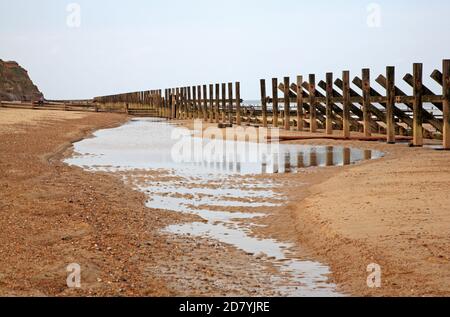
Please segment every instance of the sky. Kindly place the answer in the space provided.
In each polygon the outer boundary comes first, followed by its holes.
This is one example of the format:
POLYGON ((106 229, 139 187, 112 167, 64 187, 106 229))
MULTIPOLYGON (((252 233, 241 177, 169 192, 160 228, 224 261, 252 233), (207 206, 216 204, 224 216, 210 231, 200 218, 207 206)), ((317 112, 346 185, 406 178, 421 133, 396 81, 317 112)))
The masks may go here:
POLYGON ((343 70, 349 70, 353 76, 360 75, 363 67, 371 68, 373 78, 385 72, 385 66, 397 66, 397 81, 408 72, 412 72, 412 62, 424 62, 425 83, 432 88, 438 88, 428 77, 435 68, 441 68, 443 58, 450 58, 449 20, 450 0, 380 0, 376 1, 354 0, 152 0, 0 0, 0 59, 16 61, 28 70, 33 81, 49 99, 80 99, 125 92, 224 82, 241 81, 241 94, 244 99, 259 99, 259 79, 265 78, 269 84, 271 78, 289 76, 316 74, 318 80, 324 79, 326 72, 334 72, 336 77, 341 76, 343 70))

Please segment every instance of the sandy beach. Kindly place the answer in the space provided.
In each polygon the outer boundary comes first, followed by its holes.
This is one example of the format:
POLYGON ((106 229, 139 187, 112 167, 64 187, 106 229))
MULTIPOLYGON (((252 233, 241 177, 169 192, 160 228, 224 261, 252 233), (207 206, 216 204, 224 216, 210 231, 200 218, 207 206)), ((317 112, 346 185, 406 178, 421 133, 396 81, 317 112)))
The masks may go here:
MULTIPOLYGON (((268 286, 273 269, 268 259, 260 259, 230 246, 207 239, 162 235, 160 229, 172 224, 191 221, 194 216, 177 214, 144 207, 145 196, 123 183, 120 178, 104 173, 90 173, 63 163, 62 159, 70 155, 71 143, 89 136, 94 130, 121 125, 129 119, 126 115, 0 109, 0 241, 0 295, 67 296, 80 295, 105 296, 163 296, 278 295, 268 286), (83 289, 70 291, 66 285, 66 266, 74 262, 83 263, 83 289)), ((270 214, 259 221, 266 226, 255 230, 254 235, 274 238, 295 243, 303 255, 328 265, 332 272, 330 277, 341 293, 352 296, 450 296, 450 211, 450 155, 427 148, 408 148, 406 144, 390 146, 380 143, 313 140, 301 144, 338 145, 379 150, 386 154, 384 158, 352 166, 308 169, 305 173, 279 176, 287 185, 279 190, 289 201, 287 206, 271 209, 270 214), (367 265, 378 263, 382 269, 382 287, 374 290, 367 287, 367 265)))

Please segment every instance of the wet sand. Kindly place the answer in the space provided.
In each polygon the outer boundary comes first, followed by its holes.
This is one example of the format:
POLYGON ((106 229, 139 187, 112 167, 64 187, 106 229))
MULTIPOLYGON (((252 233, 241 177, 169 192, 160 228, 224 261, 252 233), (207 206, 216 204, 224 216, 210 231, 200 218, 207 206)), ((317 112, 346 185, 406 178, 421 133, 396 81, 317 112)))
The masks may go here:
MULTIPOLYGON (((119 178, 103 173, 92 174, 61 163, 62 155, 70 147, 70 143, 90 134, 91 130, 117 125, 127 120, 123 115, 48 112, 48 118, 36 110, 0 110, 0 222, 3 228, 0 234, 0 295, 39 295, 60 296, 83 295, 165 296, 172 295, 278 295, 270 287, 271 263, 220 243, 205 239, 163 235, 159 231, 168 225, 193 221, 196 217, 145 208, 145 196, 125 185, 119 178), (67 290, 65 266, 73 262, 82 264, 83 289, 67 290)), ((329 265, 332 270, 332 281, 337 283, 340 291, 350 295, 398 296, 403 295, 450 295, 449 239, 450 217, 449 210, 450 154, 426 149, 409 149, 404 145, 388 146, 378 143, 346 142, 330 142, 363 148, 372 148, 389 152, 385 158, 360 165, 336 168, 308 169, 300 181, 308 184, 307 190, 298 191, 298 175, 282 175, 287 184, 281 191, 292 201, 287 207, 271 209, 271 215, 260 220, 269 227, 256 230, 255 234, 297 243, 302 253, 329 265), (383 286, 377 290, 367 289, 367 265, 376 262, 383 268, 383 286)), ((310 143, 331 143, 316 141, 310 143)))
MULTIPOLYGON (((332 272, 331 281, 336 283, 340 292, 358 296, 450 296, 450 153, 429 148, 409 148, 407 144, 389 145, 377 142, 310 140, 287 143, 356 147, 381 151, 387 154, 384 158, 352 166, 310 169, 301 176, 308 189, 299 191, 295 186, 283 190, 291 203, 287 207, 272 209, 272 215, 261 221, 269 227, 259 230, 262 234, 286 241, 295 241, 305 253, 330 266, 332 272), (373 263, 380 265, 382 272, 382 287, 372 289, 367 286, 367 266, 373 263)), ((281 177, 298 179, 299 175, 284 175, 281 177)), ((284 135, 298 135, 295 131, 280 133, 284 135)), ((186 127, 193 128, 192 122, 183 122, 186 127)), ((436 145, 440 142, 428 140, 429 145, 436 145)), ((302 131, 300 135, 312 135, 302 131)), ((205 127, 214 126, 206 123, 205 127)))

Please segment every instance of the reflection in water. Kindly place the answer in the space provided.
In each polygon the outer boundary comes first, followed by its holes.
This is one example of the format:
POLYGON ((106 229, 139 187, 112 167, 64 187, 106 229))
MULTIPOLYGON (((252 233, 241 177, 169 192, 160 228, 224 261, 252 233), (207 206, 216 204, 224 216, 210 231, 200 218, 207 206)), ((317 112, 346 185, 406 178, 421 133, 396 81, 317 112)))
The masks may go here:
MULTIPOLYGON (((369 160, 378 158, 382 156, 380 152, 368 150, 363 150, 339 147, 325 146, 327 147, 317 146, 300 146, 292 147, 287 151, 281 151, 278 153, 272 153, 271 158, 268 159, 266 154, 261 157, 260 162, 250 163, 241 160, 239 156, 232 157, 232 161, 225 161, 207 164, 205 160, 204 164, 200 164, 204 169, 209 169, 212 173, 214 169, 218 171, 222 170, 229 173, 242 174, 267 174, 290 173, 297 173, 306 168, 319 167, 345 166, 357 163, 364 160, 369 160)), ((195 166, 199 163, 191 163, 195 166)))
MULTIPOLYGON (((297 173, 308 167, 317 167, 346 165, 358 162, 364 159, 381 157, 382 153, 348 148, 287 144, 280 144, 273 146, 228 141, 226 153, 221 152, 214 157, 201 157, 189 162, 175 162, 172 150, 177 142, 170 138, 175 126, 169 124, 144 120, 139 120, 115 129, 97 131, 94 138, 84 140, 73 145, 78 155, 66 160, 67 163, 85 168, 89 170, 114 172, 121 171, 136 171, 128 176, 128 181, 148 196, 147 207, 191 214, 201 217, 204 221, 170 226, 163 230, 167 233, 204 237, 220 241, 255 255, 263 254, 276 259, 275 263, 281 275, 274 273, 274 288, 281 290, 285 296, 338 296, 334 285, 328 283, 329 268, 319 263, 293 257, 289 249, 292 245, 269 239, 259 239, 251 235, 252 219, 265 216, 261 211, 283 205, 286 201, 272 189, 281 186, 275 177, 260 178, 242 175, 289 173, 297 173), (146 170, 165 174, 163 179, 146 174, 146 170), (248 154, 254 153, 256 148, 258 155, 250 160, 248 154)), ((188 140, 207 145, 210 140, 187 136, 188 140)))
POLYGON ((329 147, 326 147, 326 166, 332 166, 334 165, 334 161, 333 159, 334 155, 333 148, 331 146, 327 146, 329 147))
POLYGON ((99 167, 121 167, 121 169, 167 169, 179 174, 199 174, 205 177, 220 174, 254 175, 259 174, 298 173, 304 168, 349 165, 368 159, 376 159, 382 156, 382 152, 341 147, 302 145, 297 144, 251 143, 239 141, 227 141, 211 139, 202 139, 191 134, 183 137, 183 144, 188 145, 187 149, 191 152, 186 160, 184 154, 174 151, 181 140, 172 139, 172 134, 175 127, 166 123, 139 120, 134 121, 119 128, 99 131, 95 133, 96 138, 86 140, 78 144, 76 149, 80 156, 69 159, 68 163, 83 166, 92 166, 94 162, 99 167))
POLYGON ((350 165, 351 161, 351 149, 347 148, 344 148, 343 151, 343 163, 344 167, 346 165, 350 165))

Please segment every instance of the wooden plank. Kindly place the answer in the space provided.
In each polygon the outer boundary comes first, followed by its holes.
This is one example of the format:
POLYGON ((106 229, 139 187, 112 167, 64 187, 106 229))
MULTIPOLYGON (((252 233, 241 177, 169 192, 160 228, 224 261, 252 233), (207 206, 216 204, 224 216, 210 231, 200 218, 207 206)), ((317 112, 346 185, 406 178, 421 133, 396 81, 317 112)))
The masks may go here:
POLYGON ((309 94, 310 114, 310 132, 314 134, 317 130, 316 99, 316 88, 315 75, 310 73, 309 78, 309 94))
POLYGON ((284 114, 285 112, 284 120, 285 124, 284 125, 285 130, 289 131, 290 129, 290 78, 288 77, 284 77, 284 89, 285 87, 284 94, 284 114))
POLYGON ((266 87, 266 83, 264 79, 261 79, 260 82, 261 100, 262 109, 262 113, 263 127, 266 128, 268 127, 267 120, 267 104, 266 87))
POLYGON ((299 75, 298 77, 297 75, 297 87, 296 91, 297 97, 297 130, 299 131, 303 131, 304 127, 304 121, 303 100, 303 93, 302 88, 303 80, 303 76, 299 75))
POLYGON ((387 85, 386 90, 387 101, 386 106, 386 115, 387 137, 387 143, 391 144, 395 144, 395 128, 394 117, 395 95, 395 67, 388 66, 386 70, 387 85))
POLYGON ((343 137, 345 138, 349 138, 350 136, 350 72, 348 71, 344 71, 343 74, 343 99, 344 97, 343 104, 343 137))
POLYGON ((201 85, 198 85, 197 88, 197 117, 198 119, 202 119, 203 118, 202 103, 202 89, 201 85))
POLYGON ((226 102, 226 84, 224 83, 222 83, 222 117, 222 123, 225 123, 226 121, 226 115, 227 111, 226 102))
POLYGON ((207 85, 203 85, 203 104, 202 109, 203 119, 204 121, 208 121, 208 104, 207 89, 207 85))
MULTIPOLYGON (((382 107, 386 108, 387 99, 386 96, 383 96, 371 87, 370 89, 371 99, 371 103, 379 103, 382 107)), ((412 127, 412 119, 405 114, 402 110, 395 106, 394 107, 394 115, 396 116, 409 126, 412 127)), ((379 121, 386 122, 386 115, 373 105, 372 104, 371 111, 377 118, 379 121)), ((362 80, 358 77, 353 78, 353 82, 358 88, 362 89, 362 80)), ((384 78, 385 76, 381 75, 376 79, 377 83, 380 76, 384 78)), ((386 89, 386 85, 383 87, 386 89)), ((396 101, 398 104, 397 100, 396 101)))
POLYGON ((215 110, 216 114, 215 115, 216 123, 220 123, 220 84, 216 83, 218 84, 215 84, 215 110))
POLYGON ((278 80, 277 78, 273 78, 272 81, 272 94, 273 122, 273 127, 278 127, 278 84, 278 80))
POLYGON ((235 123, 233 121, 233 85, 231 82, 229 83, 228 84, 228 122, 231 124, 235 123))
MULTIPOLYGON (((423 84, 422 83, 423 95, 423 102, 430 102, 441 111, 443 111, 442 98, 442 97, 437 96, 427 87, 423 84), (436 99, 433 103, 432 97, 435 95, 436 99)), ((412 75, 408 73, 404 76, 403 80, 407 83, 412 87, 413 87, 414 83, 413 75, 412 75)))
POLYGON ((197 100, 197 87, 195 86, 193 86, 192 89, 193 108, 193 113, 194 119, 198 119, 197 103, 196 98, 197 100))
MULTIPOLYGON (((414 97, 408 96, 401 90, 395 85, 395 102, 403 104, 411 110, 413 110, 414 97)), ((440 132, 442 129, 442 123, 437 120, 429 113, 425 110, 423 110, 422 115, 425 121, 431 125, 440 132)), ((413 128, 413 120, 402 110, 395 106, 394 107, 394 115, 409 126, 409 127, 413 128)), ((381 86, 386 89, 387 87, 387 79, 383 75, 379 75, 376 81, 381 86)), ((379 103, 385 107, 387 103, 379 103)))
POLYGON ((215 118, 214 113, 214 86, 215 85, 211 84, 209 86, 209 119, 210 123, 213 123, 215 118))
POLYGON ((423 109, 423 102, 422 98, 423 94, 423 65, 420 63, 415 63, 413 66, 413 75, 414 81, 413 94, 414 98, 413 109, 413 122, 414 120, 413 129, 413 145, 418 147, 423 146, 423 119, 422 115, 423 109))
MULTIPOLYGON (((310 109, 310 105, 309 102, 305 102, 305 100, 309 100, 309 93, 306 92, 307 91, 309 92, 309 85, 307 82, 303 82, 303 88, 307 90, 305 91, 302 90, 303 96, 302 95, 303 103, 303 109, 304 113, 308 113, 310 109)), ((316 117, 317 121, 321 123, 324 127, 325 126, 326 118, 325 120, 326 111, 325 107, 322 106, 316 102, 316 117)), ((298 87, 296 84, 292 83, 291 86, 291 95, 293 95, 293 98, 291 98, 291 103, 293 99, 295 103, 296 102, 298 87)), ((284 86, 282 82, 279 86, 280 91, 284 91, 284 86)), ((316 96, 318 94, 317 90, 316 92, 316 96)), ((304 121, 308 121, 305 118, 304 121)))
POLYGON ((188 113, 188 117, 189 119, 193 119, 192 102, 191 87, 189 86, 187 87, 186 88, 187 93, 188 113))
POLYGON ((443 145, 445 150, 450 150, 450 60, 443 60, 443 74, 442 78, 443 96, 443 145))
POLYGON ((370 124, 371 118, 370 106, 371 108, 370 95, 370 69, 366 68, 362 70, 363 92, 363 118, 364 134, 366 137, 370 137, 372 133, 371 132, 371 128, 370 124))
POLYGON ((332 110, 333 98, 333 73, 330 72, 326 74, 326 127, 326 134, 328 135, 332 135, 333 133, 332 110))
MULTIPOLYGON (((360 121, 364 122, 364 114, 361 109, 353 104, 356 103, 363 107, 363 100, 364 102, 363 96, 360 96, 357 92, 350 88, 350 111, 353 115, 357 116, 360 121)), ((371 104, 370 113, 376 116, 377 120, 385 122, 385 115, 381 111, 371 104)), ((378 123, 371 119, 370 124, 372 130, 378 130, 379 126, 378 123)), ((342 90, 343 88, 343 81, 339 78, 335 80, 335 85, 342 90)), ((355 76, 355 80, 360 80, 361 86, 357 86, 363 91, 362 80, 355 76)), ((334 101, 339 100, 343 105, 344 101, 344 98, 339 99, 335 97, 334 101)), ((351 116, 351 125, 359 127, 360 125, 359 123, 355 125, 353 121, 351 116)), ((341 95, 336 92, 339 97, 341 95)))
POLYGON ((235 84, 236 102, 236 123, 238 126, 241 125, 241 111, 240 94, 240 82, 236 82, 235 84))

